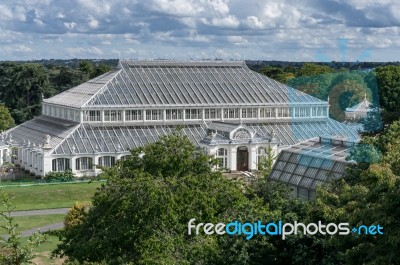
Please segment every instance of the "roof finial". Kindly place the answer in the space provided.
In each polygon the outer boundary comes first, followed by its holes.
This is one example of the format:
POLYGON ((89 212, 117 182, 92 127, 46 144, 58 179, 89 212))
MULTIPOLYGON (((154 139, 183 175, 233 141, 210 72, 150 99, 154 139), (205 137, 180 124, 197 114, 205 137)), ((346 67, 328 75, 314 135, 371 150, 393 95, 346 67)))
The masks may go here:
POLYGON ((328 94, 327 103, 328 101, 328 105, 330 100, 329 95, 328 94))
POLYGON ((364 96, 364 101, 367 101, 367 93, 365 93, 364 96))

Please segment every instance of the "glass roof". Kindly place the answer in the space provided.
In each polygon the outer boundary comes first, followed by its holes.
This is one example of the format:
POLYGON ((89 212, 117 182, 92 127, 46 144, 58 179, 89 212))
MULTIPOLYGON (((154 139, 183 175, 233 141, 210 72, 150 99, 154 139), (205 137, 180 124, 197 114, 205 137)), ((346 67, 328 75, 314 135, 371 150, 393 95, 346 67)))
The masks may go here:
POLYGON ((231 62, 217 61, 185 62, 161 61, 123 61, 119 62, 120 69, 112 71, 44 101, 48 103, 77 107, 126 106, 136 107, 173 106, 178 107, 231 106, 235 104, 242 106, 270 105, 279 104, 327 104, 327 103, 255 72, 250 70, 243 62, 231 62))
POLYGON ((345 176, 345 167, 347 163, 346 158, 350 152, 352 147, 342 144, 338 145, 329 143, 322 143, 316 139, 301 143, 287 149, 281 151, 269 177, 273 180, 284 183, 311 190, 315 190, 317 186, 332 180, 341 178, 345 176))
MULTIPOLYGON (((16 145, 27 145, 28 141, 37 146, 44 146, 46 134, 50 135, 50 146, 55 154, 89 154, 95 152, 118 152, 156 141, 160 136, 171 133, 180 127, 193 143, 197 146, 207 136, 209 128, 222 126, 222 122, 204 122, 192 123, 176 122, 172 124, 149 125, 143 124, 127 124, 117 123, 98 125, 79 123, 42 115, 7 131, 16 145)), ((333 136, 354 140, 360 139, 358 133, 347 126, 328 118, 324 119, 293 122, 287 121, 263 123, 246 123, 242 126, 253 131, 261 138, 269 138, 273 137, 272 141, 282 146, 298 144, 290 148, 293 152, 298 151, 306 154, 331 157, 338 153, 331 153, 330 149, 323 145, 317 145, 306 141, 322 135, 333 136)), ((232 124, 226 123, 226 128, 232 128, 232 124)), ((335 138, 334 142, 341 142, 335 138)), ((234 127, 239 126, 235 123, 234 127)))

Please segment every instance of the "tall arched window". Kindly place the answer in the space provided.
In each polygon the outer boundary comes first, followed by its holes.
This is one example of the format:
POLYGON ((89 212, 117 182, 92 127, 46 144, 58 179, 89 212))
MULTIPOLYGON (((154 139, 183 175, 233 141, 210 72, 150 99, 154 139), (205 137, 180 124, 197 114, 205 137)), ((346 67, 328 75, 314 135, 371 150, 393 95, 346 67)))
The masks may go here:
POLYGON ((227 168, 227 149, 223 148, 219 148, 216 153, 216 158, 219 162, 218 167, 221 168, 227 168))
POLYGON ((81 157, 76 159, 76 170, 89 170, 93 169, 93 159, 90 157, 81 157))
POLYGON ((70 170, 70 159, 66 158, 57 158, 52 160, 52 171, 61 171, 70 170))
POLYGON ((99 158, 99 165, 105 167, 110 167, 115 165, 115 157, 111 156, 104 156, 99 158))
POLYGON ((257 166, 261 160, 261 158, 266 156, 267 154, 267 148, 265 147, 259 147, 257 150, 257 166))

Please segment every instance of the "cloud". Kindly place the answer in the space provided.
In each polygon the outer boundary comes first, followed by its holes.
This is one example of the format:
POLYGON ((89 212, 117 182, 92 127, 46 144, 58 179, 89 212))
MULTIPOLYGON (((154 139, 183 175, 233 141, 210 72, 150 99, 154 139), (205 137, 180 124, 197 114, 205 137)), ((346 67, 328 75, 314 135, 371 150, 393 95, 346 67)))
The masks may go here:
POLYGON ((90 28, 95 29, 99 27, 99 21, 92 17, 89 17, 88 22, 88 24, 90 28))
POLYGON ((182 58, 219 57, 266 59, 302 59, 314 60, 317 52, 337 52, 337 38, 349 38, 349 54, 356 53, 363 49, 376 48, 376 54, 371 53, 382 60, 392 60, 400 47, 398 38, 400 23, 400 4, 394 0, 262 0, 149 0, 145 1, 133 0, 79 0, 63 1, 41 0, 3 0, 0 4, 0 48, 3 59, 21 59, 31 52, 33 56, 54 57, 116 57, 115 50, 126 55, 133 54, 131 49, 136 51, 135 56, 151 56, 163 58, 170 56, 182 58), (15 45, 24 45, 27 49, 15 45), (4 54, 5 49, 11 54, 4 54))
POLYGON ((214 18, 211 20, 211 24, 218 27, 236 28, 237 27, 240 25, 240 21, 234 16, 233 15, 229 15, 229 16, 221 18, 214 18))
POLYGON ((13 18, 13 14, 12 10, 5 5, 0 4, 0 20, 11 20, 13 18))

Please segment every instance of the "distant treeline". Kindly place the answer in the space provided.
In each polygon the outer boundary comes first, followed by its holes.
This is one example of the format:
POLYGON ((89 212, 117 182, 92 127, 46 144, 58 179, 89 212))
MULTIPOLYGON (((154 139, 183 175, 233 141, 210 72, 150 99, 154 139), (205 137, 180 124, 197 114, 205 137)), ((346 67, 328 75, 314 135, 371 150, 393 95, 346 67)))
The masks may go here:
POLYGON ((115 62, 111 60, 107 61, 97 61, 79 60, 76 59, 67 61, 58 60, 42 61, 41 63, 25 62, 4 62, 0 63, 0 104, 6 105, 17 125, 31 119, 41 114, 41 103, 43 98, 47 98, 52 96, 111 70, 114 65, 115 67, 115 62))
MULTIPOLYGON (((400 118, 400 65, 390 65, 378 66, 384 63, 371 63, 365 66, 376 66, 376 68, 364 68, 360 70, 352 70, 351 63, 345 64, 335 67, 330 64, 302 63, 292 63, 292 64, 273 66, 269 65, 259 68, 258 72, 280 82, 284 83, 301 91, 316 97, 322 100, 329 100, 330 106, 330 115, 334 118, 340 121, 344 120, 344 112, 347 107, 350 107, 362 101, 365 96, 377 108, 381 109, 384 124, 390 124, 391 122, 400 118)), ((359 67, 365 63, 359 63, 359 67)), ((254 65, 250 65, 254 69, 254 65)))
MULTIPOLYGON (((387 66, 392 65, 399 66, 400 62, 357 62, 339 62, 333 61, 331 62, 311 62, 314 64, 323 66, 327 66, 334 69, 340 69, 345 68, 351 70, 363 70, 372 69, 376 68, 380 66, 387 66)), ((266 61, 250 60, 246 60, 246 63, 250 69, 258 71, 265 67, 276 67, 280 68, 289 67, 300 68, 306 64, 310 64, 310 62, 301 62, 279 61, 266 61)))
MULTIPOLYGON (((400 117, 400 67, 397 62, 391 64, 387 63, 362 62, 350 63, 320 63, 247 61, 248 66, 252 69, 283 83, 323 100, 330 100, 330 115, 337 120, 343 120, 345 108, 355 105, 363 99, 366 93, 368 99, 377 107, 382 108, 384 124, 388 124, 400 117)), ((118 60, 114 59, 106 60, 86 60, 72 59, 70 60, 43 60, 24 62, 0 62, 0 103, 8 108, 16 124, 22 123, 36 116, 40 115, 42 98, 47 98, 109 71, 118 65, 118 60)))

